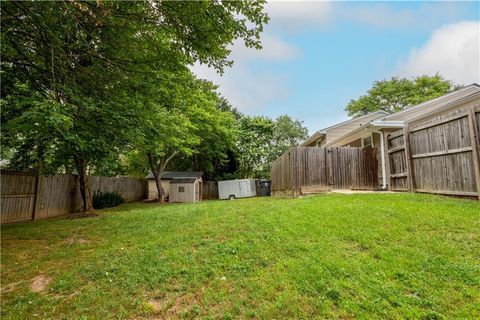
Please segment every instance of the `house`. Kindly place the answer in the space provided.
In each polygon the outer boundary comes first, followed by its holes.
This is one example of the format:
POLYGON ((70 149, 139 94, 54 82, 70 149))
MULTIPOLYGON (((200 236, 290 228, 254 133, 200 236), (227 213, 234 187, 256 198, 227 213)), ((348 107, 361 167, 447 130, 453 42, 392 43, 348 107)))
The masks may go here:
MULTIPOLYGON (((199 194, 199 199, 201 199, 203 184, 202 177, 204 172, 198 171, 164 171, 161 177, 161 183, 165 193, 165 198, 169 197, 172 185, 176 185, 177 188, 179 183, 192 185, 194 186, 188 186, 188 190, 192 189, 199 194), (188 181, 178 180, 179 179, 189 179, 188 181)), ((148 179, 148 199, 156 199, 158 195, 155 179, 153 173, 150 172, 146 178, 148 179)), ((182 186, 185 188, 185 185, 182 186)), ((174 194, 177 196, 177 193, 174 194)))
POLYGON ((375 112, 356 118, 322 129, 315 133, 302 143, 301 146, 314 147, 314 146, 325 147, 340 147, 344 146, 359 147, 375 147, 377 151, 379 186, 382 190, 387 188, 388 166, 386 136, 391 133, 400 130, 404 128, 406 124, 411 125, 423 121, 474 105, 478 105, 480 101, 480 86, 477 84, 471 84, 437 98, 422 103, 392 114, 381 111, 375 112))

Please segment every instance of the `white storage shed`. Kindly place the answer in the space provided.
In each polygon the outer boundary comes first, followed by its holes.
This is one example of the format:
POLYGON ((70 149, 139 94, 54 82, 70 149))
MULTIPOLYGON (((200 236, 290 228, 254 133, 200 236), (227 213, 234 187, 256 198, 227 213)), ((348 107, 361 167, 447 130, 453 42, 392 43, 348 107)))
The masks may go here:
MULTIPOLYGON (((169 198, 170 192, 170 183, 172 179, 179 178, 196 178, 198 183, 200 184, 199 188, 201 194, 202 188, 202 180, 203 172, 197 171, 165 171, 162 175, 161 179, 161 183, 165 194, 164 193, 165 198, 169 198)), ((148 199, 152 200, 158 198, 158 193, 154 177, 151 171, 147 177, 148 181, 148 199)))
POLYGON ((219 199, 230 199, 232 200, 237 198, 256 197, 256 186, 255 179, 239 179, 237 180, 233 180, 219 181, 218 184, 219 199))
POLYGON ((201 197, 200 183, 197 178, 175 178, 170 181, 170 187, 169 202, 195 202, 200 201, 201 197))

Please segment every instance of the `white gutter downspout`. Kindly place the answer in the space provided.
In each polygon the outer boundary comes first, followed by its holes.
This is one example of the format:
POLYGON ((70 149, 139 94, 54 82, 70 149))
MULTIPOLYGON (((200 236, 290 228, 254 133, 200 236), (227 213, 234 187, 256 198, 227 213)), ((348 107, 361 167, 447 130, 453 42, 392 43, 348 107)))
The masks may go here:
POLYGON ((386 190, 387 186, 386 175, 385 153, 384 141, 385 141, 384 137, 384 133, 380 131, 373 131, 380 134, 381 142, 380 140, 381 148, 381 158, 382 182, 382 190, 386 190))

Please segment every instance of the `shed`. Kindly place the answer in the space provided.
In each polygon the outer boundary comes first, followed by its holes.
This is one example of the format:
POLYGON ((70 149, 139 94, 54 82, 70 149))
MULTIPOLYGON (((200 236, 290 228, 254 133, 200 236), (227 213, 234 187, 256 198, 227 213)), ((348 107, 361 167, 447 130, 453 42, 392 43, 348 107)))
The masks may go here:
MULTIPOLYGON (((170 183, 173 179, 180 178, 196 178, 199 184, 200 192, 201 194, 203 187, 202 189, 203 182, 202 180, 203 172, 199 171, 164 171, 161 178, 161 183, 165 193, 165 198, 169 197, 170 191, 170 183)), ((153 173, 150 172, 146 178, 148 179, 148 199, 156 199, 158 194, 153 173)))
POLYGON ((200 184, 197 178, 191 177, 193 178, 175 178, 170 181, 170 187, 169 202, 195 202, 201 200, 200 188, 200 184))

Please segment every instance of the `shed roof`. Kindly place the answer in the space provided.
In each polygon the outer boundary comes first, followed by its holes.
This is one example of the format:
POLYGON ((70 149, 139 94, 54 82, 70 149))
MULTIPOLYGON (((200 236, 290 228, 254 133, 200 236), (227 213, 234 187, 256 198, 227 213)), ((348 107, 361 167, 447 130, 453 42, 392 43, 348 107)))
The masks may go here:
POLYGON ((180 184, 191 183, 195 183, 197 179, 198 178, 191 177, 193 178, 175 178, 170 181, 170 184, 180 184))
MULTIPOLYGON (((161 179, 165 179, 184 178, 199 178, 203 176, 203 172, 199 171, 164 171, 162 175, 161 179)), ((151 171, 146 178, 149 179, 154 179, 153 173, 151 171)))

